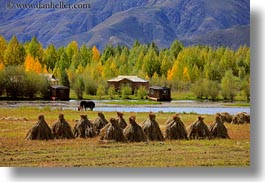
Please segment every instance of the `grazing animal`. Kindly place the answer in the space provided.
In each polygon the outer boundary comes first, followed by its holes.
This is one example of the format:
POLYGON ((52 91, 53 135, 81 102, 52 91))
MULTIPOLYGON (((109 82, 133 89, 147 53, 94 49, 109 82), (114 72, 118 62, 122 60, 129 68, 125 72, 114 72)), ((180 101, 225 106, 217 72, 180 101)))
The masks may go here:
POLYGON ((79 107, 78 106, 78 111, 85 109, 85 111, 88 107, 92 112, 95 106, 95 103, 92 101, 81 101, 79 107))

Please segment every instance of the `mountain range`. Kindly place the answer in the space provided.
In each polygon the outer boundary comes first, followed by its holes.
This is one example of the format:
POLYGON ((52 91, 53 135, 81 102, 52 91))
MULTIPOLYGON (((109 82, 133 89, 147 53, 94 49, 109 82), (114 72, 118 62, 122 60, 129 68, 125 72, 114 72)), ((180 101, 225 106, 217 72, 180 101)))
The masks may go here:
MULTIPOLYGON (((153 41, 157 44, 159 48, 168 48, 174 40, 178 39, 186 45, 202 44, 214 46, 227 46, 235 49, 244 44, 250 46, 250 4, 249 0, 67 0, 63 3, 78 4, 85 3, 90 5, 90 8, 78 9, 46 9, 28 8, 20 9, 16 8, 10 9, 6 8, 8 1, 0 1, 0 33, 9 41, 14 34, 22 42, 28 41, 35 35, 45 48, 49 43, 58 46, 65 46, 73 40, 77 41, 79 45, 86 44, 90 46, 96 45, 101 51, 107 44, 132 46, 134 41, 137 40, 141 43, 150 43, 153 41)), ((27 0, 15 2, 14 3, 28 3, 35 4, 48 2, 43 0, 27 0)), ((60 3, 61 0, 53 0, 52 3, 60 3)))

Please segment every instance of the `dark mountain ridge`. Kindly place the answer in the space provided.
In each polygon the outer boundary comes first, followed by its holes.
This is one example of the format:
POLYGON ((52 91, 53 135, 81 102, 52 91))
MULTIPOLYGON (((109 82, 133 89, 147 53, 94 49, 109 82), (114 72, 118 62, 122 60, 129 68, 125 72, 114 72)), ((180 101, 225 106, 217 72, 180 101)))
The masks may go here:
MULTIPOLYGON (((120 44, 125 45, 130 47, 136 39, 143 43, 149 43, 153 41, 161 48, 169 47, 175 39, 182 41, 185 45, 198 44, 204 44, 216 46, 223 45, 236 49, 243 44, 250 45, 250 5, 249 0, 149 0, 81 0, 77 1, 73 0, 69 0, 64 3, 90 3, 91 9, 15 9, 6 9, 6 1, 0 1, 1 8, 0 13, 0 32, 8 41, 13 35, 17 36, 19 40, 24 42, 29 40, 35 35, 44 47, 50 44, 58 46, 64 46, 74 39, 80 44, 95 45, 102 50, 106 44, 110 43, 114 45, 120 44)), ((45 3, 45 1, 33 0, 26 0, 19 3, 45 3)), ((53 3, 59 3, 59 0, 54 0, 53 3)))

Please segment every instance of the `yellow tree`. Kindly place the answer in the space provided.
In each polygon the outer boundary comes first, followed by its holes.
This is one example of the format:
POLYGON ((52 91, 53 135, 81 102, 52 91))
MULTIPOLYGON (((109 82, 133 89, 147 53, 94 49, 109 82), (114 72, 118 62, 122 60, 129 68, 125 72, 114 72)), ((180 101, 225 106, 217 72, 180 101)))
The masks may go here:
POLYGON ((176 60, 172 68, 168 70, 167 76, 167 80, 171 81, 172 80, 174 79, 172 78, 176 78, 176 74, 178 73, 179 67, 179 62, 180 61, 176 60))
POLYGON ((5 66, 4 65, 1 61, 0 63, 0 71, 3 70, 5 66))
POLYGON ((92 61, 97 62, 100 58, 100 52, 95 45, 94 47, 93 45, 92 52, 92 61))
POLYGON ((43 71, 42 66, 38 60, 39 59, 34 59, 31 55, 27 55, 26 60, 25 58, 24 68, 25 66, 25 71, 29 72, 30 71, 37 73, 43 73, 43 71))
POLYGON ((191 79, 190 78, 189 72, 187 67, 184 67, 183 72, 183 81, 188 82, 190 82, 191 79))

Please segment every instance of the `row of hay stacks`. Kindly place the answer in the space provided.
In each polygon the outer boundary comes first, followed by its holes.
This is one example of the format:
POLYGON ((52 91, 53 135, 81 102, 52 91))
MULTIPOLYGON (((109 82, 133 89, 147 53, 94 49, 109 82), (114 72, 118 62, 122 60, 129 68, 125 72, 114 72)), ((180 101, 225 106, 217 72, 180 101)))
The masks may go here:
MULTIPOLYGON (((36 124, 31 128, 27 134, 26 139, 31 140, 65 139, 73 139, 78 137, 83 138, 91 138, 100 135, 100 140, 105 141, 130 142, 160 141, 177 139, 192 139, 229 138, 224 122, 230 122, 226 120, 232 116, 227 113, 217 113, 215 121, 208 126, 203 122, 204 118, 200 116, 191 125, 186 128, 177 113, 172 118, 168 119, 166 123, 165 136, 163 136, 159 125, 156 119, 156 115, 153 113, 149 113, 148 117, 141 125, 137 124, 135 115, 129 118, 129 123, 128 125, 123 117, 123 113, 117 112, 117 118, 111 118, 109 123, 102 112, 98 112, 98 118, 93 122, 87 119, 87 115, 80 115, 80 119, 75 124, 73 130, 64 118, 63 114, 59 114, 59 119, 53 124, 51 130, 44 119, 44 115, 40 115, 36 124)), ((240 124, 250 122, 249 117, 246 113, 240 113, 233 117, 238 119, 240 124)))
POLYGON ((235 116, 228 114, 230 113, 224 112, 223 113, 219 113, 220 115, 221 122, 225 123, 223 122, 225 122, 233 124, 243 124, 250 123, 250 115, 245 112, 241 112, 234 115, 235 116))

